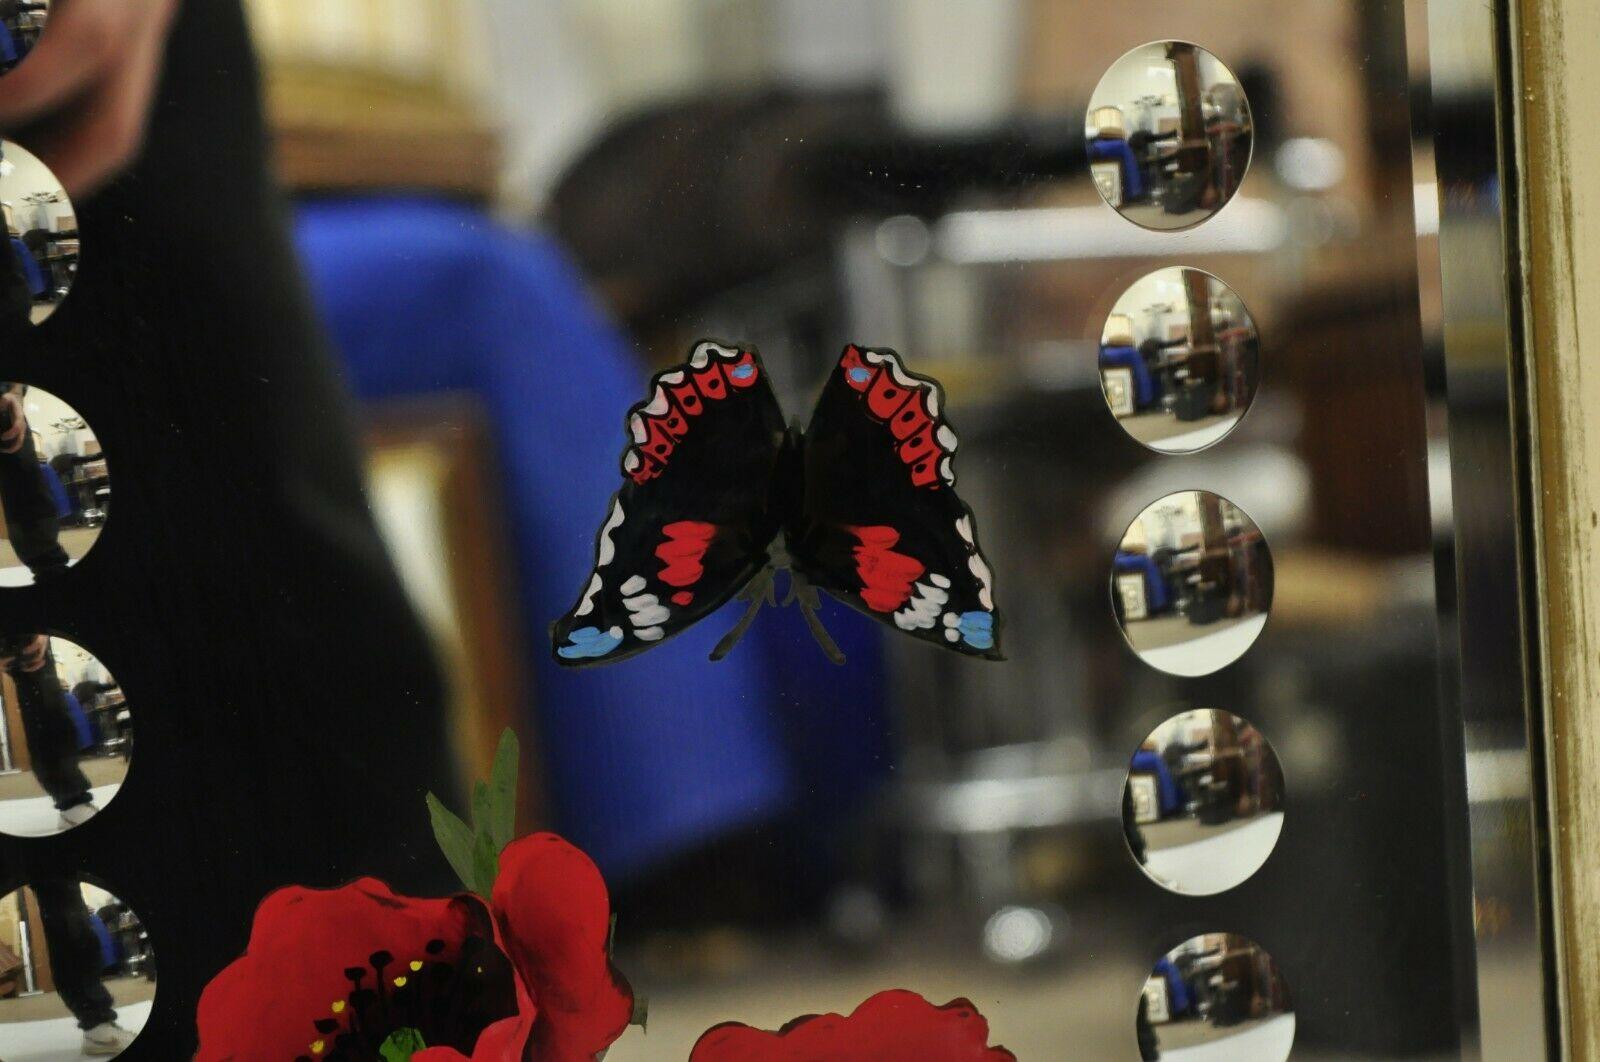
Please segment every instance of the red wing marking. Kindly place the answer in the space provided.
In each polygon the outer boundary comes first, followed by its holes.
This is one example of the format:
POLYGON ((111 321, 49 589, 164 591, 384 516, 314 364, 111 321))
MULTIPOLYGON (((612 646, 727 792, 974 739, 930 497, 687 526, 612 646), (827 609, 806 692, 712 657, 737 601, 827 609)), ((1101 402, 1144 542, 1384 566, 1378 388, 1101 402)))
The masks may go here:
POLYGON ((691 604, 695 596, 693 592, 685 590, 672 594, 670 600, 675 604, 681 607, 686 607, 691 604))
POLYGON ((669 462, 677 443, 690 432, 692 420, 704 412, 708 402, 716 402, 755 385, 760 377, 760 370, 754 353, 702 344, 694 355, 704 362, 697 367, 693 359, 681 369, 658 376, 653 396, 649 402, 636 408, 630 420, 630 431, 633 437, 632 457, 625 458, 624 471, 636 482, 642 484, 658 476, 669 462))
POLYGON ((910 598, 914 581, 925 572, 925 566, 914 558, 894 551, 892 547, 898 543, 901 534, 893 528, 886 526, 846 527, 859 543, 853 550, 858 574, 863 585, 860 595, 869 608, 881 612, 895 612, 910 598))
POLYGON ((874 380, 867 394, 867 404, 873 415, 882 420, 887 420, 904 404, 910 392, 896 383, 891 373, 883 372, 874 380))
POLYGON ((863 350, 853 345, 846 347, 838 365, 847 386, 861 396, 871 417, 886 424, 892 441, 915 487, 937 490, 944 484, 954 482, 947 459, 956 449, 955 435, 939 422, 939 391, 936 383, 908 375, 893 351, 863 350))
MULTIPOLYGON (((684 588, 694 585, 705 574, 702 562, 717 529, 715 524, 697 521, 680 521, 663 526, 665 539, 655 550, 656 556, 664 563, 659 575, 660 580, 670 586, 684 588)), ((687 603, 678 600, 679 594, 672 599, 679 604, 687 603)))

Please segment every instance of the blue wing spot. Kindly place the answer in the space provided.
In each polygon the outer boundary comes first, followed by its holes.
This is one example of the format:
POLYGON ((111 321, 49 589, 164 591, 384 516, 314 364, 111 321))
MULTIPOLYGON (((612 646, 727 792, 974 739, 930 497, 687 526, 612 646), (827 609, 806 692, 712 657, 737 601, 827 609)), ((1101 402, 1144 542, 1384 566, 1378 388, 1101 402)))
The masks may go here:
POLYGON ((862 367, 855 367, 848 370, 849 378, 856 383, 864 383, 868 381, 872 375, 870 370, 862 367))
POLYGON ((564 659, 576 659, 597 658, 608 654, 621 643, 622 638, 594 627, 583 627, 569 633, 569 644, 558 648, 557 653, 564 659))
POLYGON ((739 380, 746 380, 752 377, 755 373, 755 366, 751 364, 742 364, 732 368, 730 372, 733 377, 739 380))
POLYGON ((992 649, 994 644, 993 623, 993 616, 990 612, 974 611, 961 614, 958 628, 964 641, 973 648, 984 650, 992 649))

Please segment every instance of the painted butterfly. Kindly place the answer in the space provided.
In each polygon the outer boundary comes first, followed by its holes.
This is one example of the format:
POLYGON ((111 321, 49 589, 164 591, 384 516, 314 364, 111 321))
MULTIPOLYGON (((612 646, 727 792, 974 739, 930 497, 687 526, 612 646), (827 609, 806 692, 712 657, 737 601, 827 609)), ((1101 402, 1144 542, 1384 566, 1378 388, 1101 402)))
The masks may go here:
POLYGON ((551 627, 555 658, 564 665, 580 666, 626 659, 680 632, 738 595, 749 607, 711 656, 721 660, 748 628, 763 603, 776 604, 775 571, 790 571, 788 602, 797 601, 813 634, 832 661, 844 660, 817 617, 818 589, 914 637, 974 656, 998 660, 1001 621, 993 599, 991 572, 978 547, 973 513, 953 491, 956 436, 942 415, 942 392, 936 381, 909 373, 894 351, 848 346, 826 381, 807 428, 788 427, 757 351, 704 340, 693 347, 688 362, 653 377, 649 398, 628 411, 629 444, 621 459, 625 479, 598 534, 595 566, 575 606, 551 627))

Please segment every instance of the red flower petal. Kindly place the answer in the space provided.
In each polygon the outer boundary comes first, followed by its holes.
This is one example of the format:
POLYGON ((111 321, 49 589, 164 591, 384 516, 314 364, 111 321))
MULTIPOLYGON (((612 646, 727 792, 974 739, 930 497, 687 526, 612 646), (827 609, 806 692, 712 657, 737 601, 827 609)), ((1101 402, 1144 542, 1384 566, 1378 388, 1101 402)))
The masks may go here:
POLYGON ((610 963, 606 947, 610 924, 609 896, 600 873, 588 856, 556 835, 543 833, 520 838, 504 849, 492 898, 493 913, 505 939, 505 950, 540 1004, 533 1034, 534 1056, 541 1062, 589 1062, 624 1033, 632 1015, 632 990, 610 963))
POLYGON ((848 1018, 834 1013, 797 1019, 775 1034, 736 1023, 716 1026, 704 1033, 693 1049, 690 1062, 1015 1062, 1015 1056, 1004 1048, 988 1046, 988 1023, 972 1004, 961 998, 937 1007, 919 995, 902 989, 881 992, 864 1001, 848 1018))
MULTIPOLYGON (((470 898, 416 899, 396 895, 382 881, 366 878, 332 891, 294 886, 275 891, 257 908, 247 952, 216 976, 202 994, 197 1013, 200 1043, 195 1062, 276 1062, 306 1055, 318 1036, 314 1022, 335 1016, 333 1007, 348 996, 351 986, 343 970, 362 965, 378 950, 393 954, 398 968, 413 960, 425 960, 428 942, 442 939, 448 957, 471 935, 497 934, 481 902, 470 898)), ((519 1057, 532 1031, 536 1010, 520 977, 516 983, 518 1014, 489 1027, 479 1036, 472 1062, 498 1062, 519 1057)), ((464 1059, 458 1051, 434 1048, 417 1056, 439 1062, 464 1059)))

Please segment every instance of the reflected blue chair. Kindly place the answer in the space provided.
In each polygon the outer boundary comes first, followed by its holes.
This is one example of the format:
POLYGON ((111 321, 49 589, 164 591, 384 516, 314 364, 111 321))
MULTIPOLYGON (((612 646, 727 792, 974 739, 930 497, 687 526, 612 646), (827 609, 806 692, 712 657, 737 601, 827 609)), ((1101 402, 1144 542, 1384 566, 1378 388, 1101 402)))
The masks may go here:
POLYGON ((1181 790, 1164 759, 1154 751, 1141 749, 1133 755, 1130 766, 1130 772, 1151 774, 1157 779, 1158 808, 1160 816, 1164 818, 1182 809, 1184 802, 1181 790))
POLYGON ((1137 348, 1125 345, 1101 345, 1099 363, 1102 371, 1108 368, 1126 368, 1130 370, 1134 386, 1134 402, 1136 411, 1146 409, 1156 403, 1160 396, 1159 384, 1150 371, 1146 362, 1137 348))
POLYGON ((1114 569, 1117 574, 1138 573, 1143 577, 1147 612, 1152 615, 1166 611, 1172 604, 1170 591, 1159 565, 1148 554, 1118 551, 1114 559, 1114 569))
POLYGON ((590 298, 561 250, 548 239, 510 230, 469 206, 422 197, 371 197, 313 201, 300 207, 297 238, 317 297, 356 394, 367 400, 461 390, 477 395, 493 421, 533 675, 536 721, 560 828, 612 875, 623 876, 745 826, 787 816, 823 831, 862 802, 884 776, 888 762, 879 634, 869 621, 840 606, 827 609, 826 619, 851 661, 843 670, 823 662, 794 609, 767 612, 727 660, 711 665, 707 653, 737 618, 737 604, 654 650, 620 663, 582 670, 561 669, 551 661, 547 625, 570 607, 593 566, 594 536, 620 479, 624 411, 645 396, 647 369, 590 298))
POLYGON ((22 271, 32 296, 36 299, 46 294, 48 290, 48 282, 43 269, 28 247, 20 238, 11 237, 10 241, 12 252, 22 264, 22 271))
POLYGON ((1121 176, 1123 203, 1136 202, 1145 196, 1145 184, 1142 170, 1128 142, 1122 138, 1098 137, 1089 141, 1088 154, 1091 161, 1112 160, 1118 162, 1121 176))

